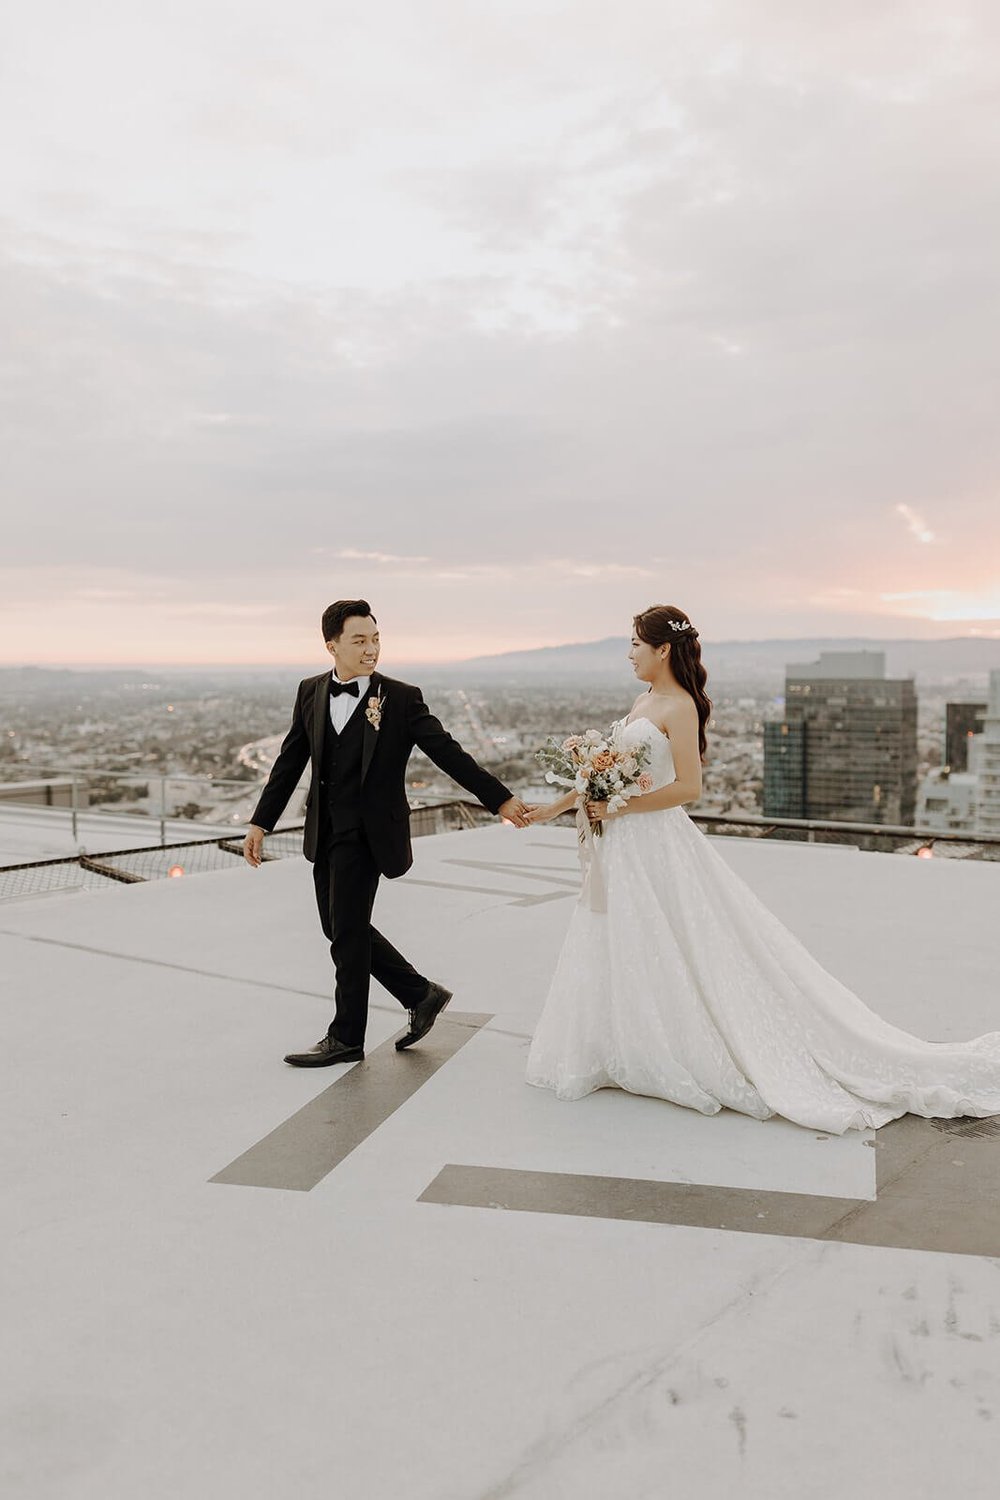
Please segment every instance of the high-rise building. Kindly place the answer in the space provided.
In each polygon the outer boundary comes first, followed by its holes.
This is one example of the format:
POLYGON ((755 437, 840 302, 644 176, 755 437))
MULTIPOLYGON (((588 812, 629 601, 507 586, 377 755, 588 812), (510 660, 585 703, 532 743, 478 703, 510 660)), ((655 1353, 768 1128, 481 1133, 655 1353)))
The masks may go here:
POLYGON ((805 818, 806 797, 806 760, 805 753, 806 725, 801 722, 766 722, 764 726, 764 814, 774 817, 805 818))
POLYGON ((822 652, 817 663, 789 665, 786 672, 785 711, 783 721, 765 726, 764 816, 797 816, 809 819, 911 825, 915 819, 917 754, 917 698, 913 679, 886 679, 884 652, 822 652))
POLYGON ((972 737, 982 733, 987 704, 979 702, 948 702, 946 706, 946 726, 943 764, 953 772, 964 772, 968 770, 968 755, 969 743, 972 737))
POLYGON ((978 790, 976 832, 1000 835, 1000 669, 990 672, 989 685, 989 697, 982 733, 977 742, 978 790))

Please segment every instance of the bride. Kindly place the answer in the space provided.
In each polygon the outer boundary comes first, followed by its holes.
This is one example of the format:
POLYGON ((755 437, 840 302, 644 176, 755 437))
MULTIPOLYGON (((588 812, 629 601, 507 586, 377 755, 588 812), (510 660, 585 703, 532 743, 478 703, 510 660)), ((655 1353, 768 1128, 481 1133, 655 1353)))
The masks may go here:
MULTIPOLYGON (((725 1106, 762 1120, 776 1113, 804 1126, 834 1133, 881 1125, 908 1112, 935 1117, 1000 1114, 1000 1031, 963 1043, 927 1043, 885 1022, 820 965, 738 877, 683 810, 701 793, 701 767, 711 706, 696 628, 675 606, 653 606, 635 617, 629 660, 645 689, 612 732, 619 746, 648 743, 653 789, 612 814, 605 803, 587 803, 588 819, 604 824, 604 837, 593 844, 605 892, 606 912, 577 904, 529 1054, 527 1081, 573 1100, 606 1086, 654 1096, 713 1115, 725 1106)), ((578 799, 573 791, 528 815, 532 823, 544 822, 570 809, 578 799)))

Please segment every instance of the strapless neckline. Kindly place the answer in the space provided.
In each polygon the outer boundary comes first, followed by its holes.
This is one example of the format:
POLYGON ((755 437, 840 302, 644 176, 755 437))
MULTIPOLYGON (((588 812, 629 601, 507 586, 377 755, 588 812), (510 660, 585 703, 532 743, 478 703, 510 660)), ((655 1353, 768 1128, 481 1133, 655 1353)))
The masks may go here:
POLYGON ((656 739, 662 741, 669 746, 669 737, 654 724, 652 720, 645 716, 640 716, 634 719, 624 718, 615 722, 621 731, 642 724, 648 725, 655 735, 656 739))

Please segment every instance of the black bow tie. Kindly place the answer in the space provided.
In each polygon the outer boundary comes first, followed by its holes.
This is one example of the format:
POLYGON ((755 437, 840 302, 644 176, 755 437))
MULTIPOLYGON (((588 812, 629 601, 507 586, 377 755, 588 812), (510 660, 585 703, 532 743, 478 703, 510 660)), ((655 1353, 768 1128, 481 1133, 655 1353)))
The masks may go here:
POLYGON ((346 693, 356 698, 359 697, 359 686, 357 680, 352 680, 346 683, 342 683, 335 678, 331 676, 330 687, 330 696, 337 697, 344 693, 346 693))

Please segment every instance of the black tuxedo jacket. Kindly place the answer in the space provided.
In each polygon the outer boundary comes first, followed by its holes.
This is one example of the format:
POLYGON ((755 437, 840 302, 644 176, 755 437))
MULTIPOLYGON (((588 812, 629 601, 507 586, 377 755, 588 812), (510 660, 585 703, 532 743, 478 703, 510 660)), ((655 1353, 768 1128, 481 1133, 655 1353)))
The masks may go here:
MULTIPOLYGON (((365 716, 361 784, 361 819, 379 871, 390 879, 404 874, 413 864, 404 773, 414 745, 493 813, 513 794, 466 752, 431 713, 418 687, 374 672, 367 695, 355 712, 365 716), (371 699, 381 697, 380 726, 376 729, 367 715, 371 699)), ((316 859, 323 812, 319 787, 325 736, 334 732, 329 715, 330 670, 300 682, 291 724, 250 821, 270 832, 282 814, 309 761, 312 767, 312 783, 306 805, 304 853, 311 862, 316 859)))

